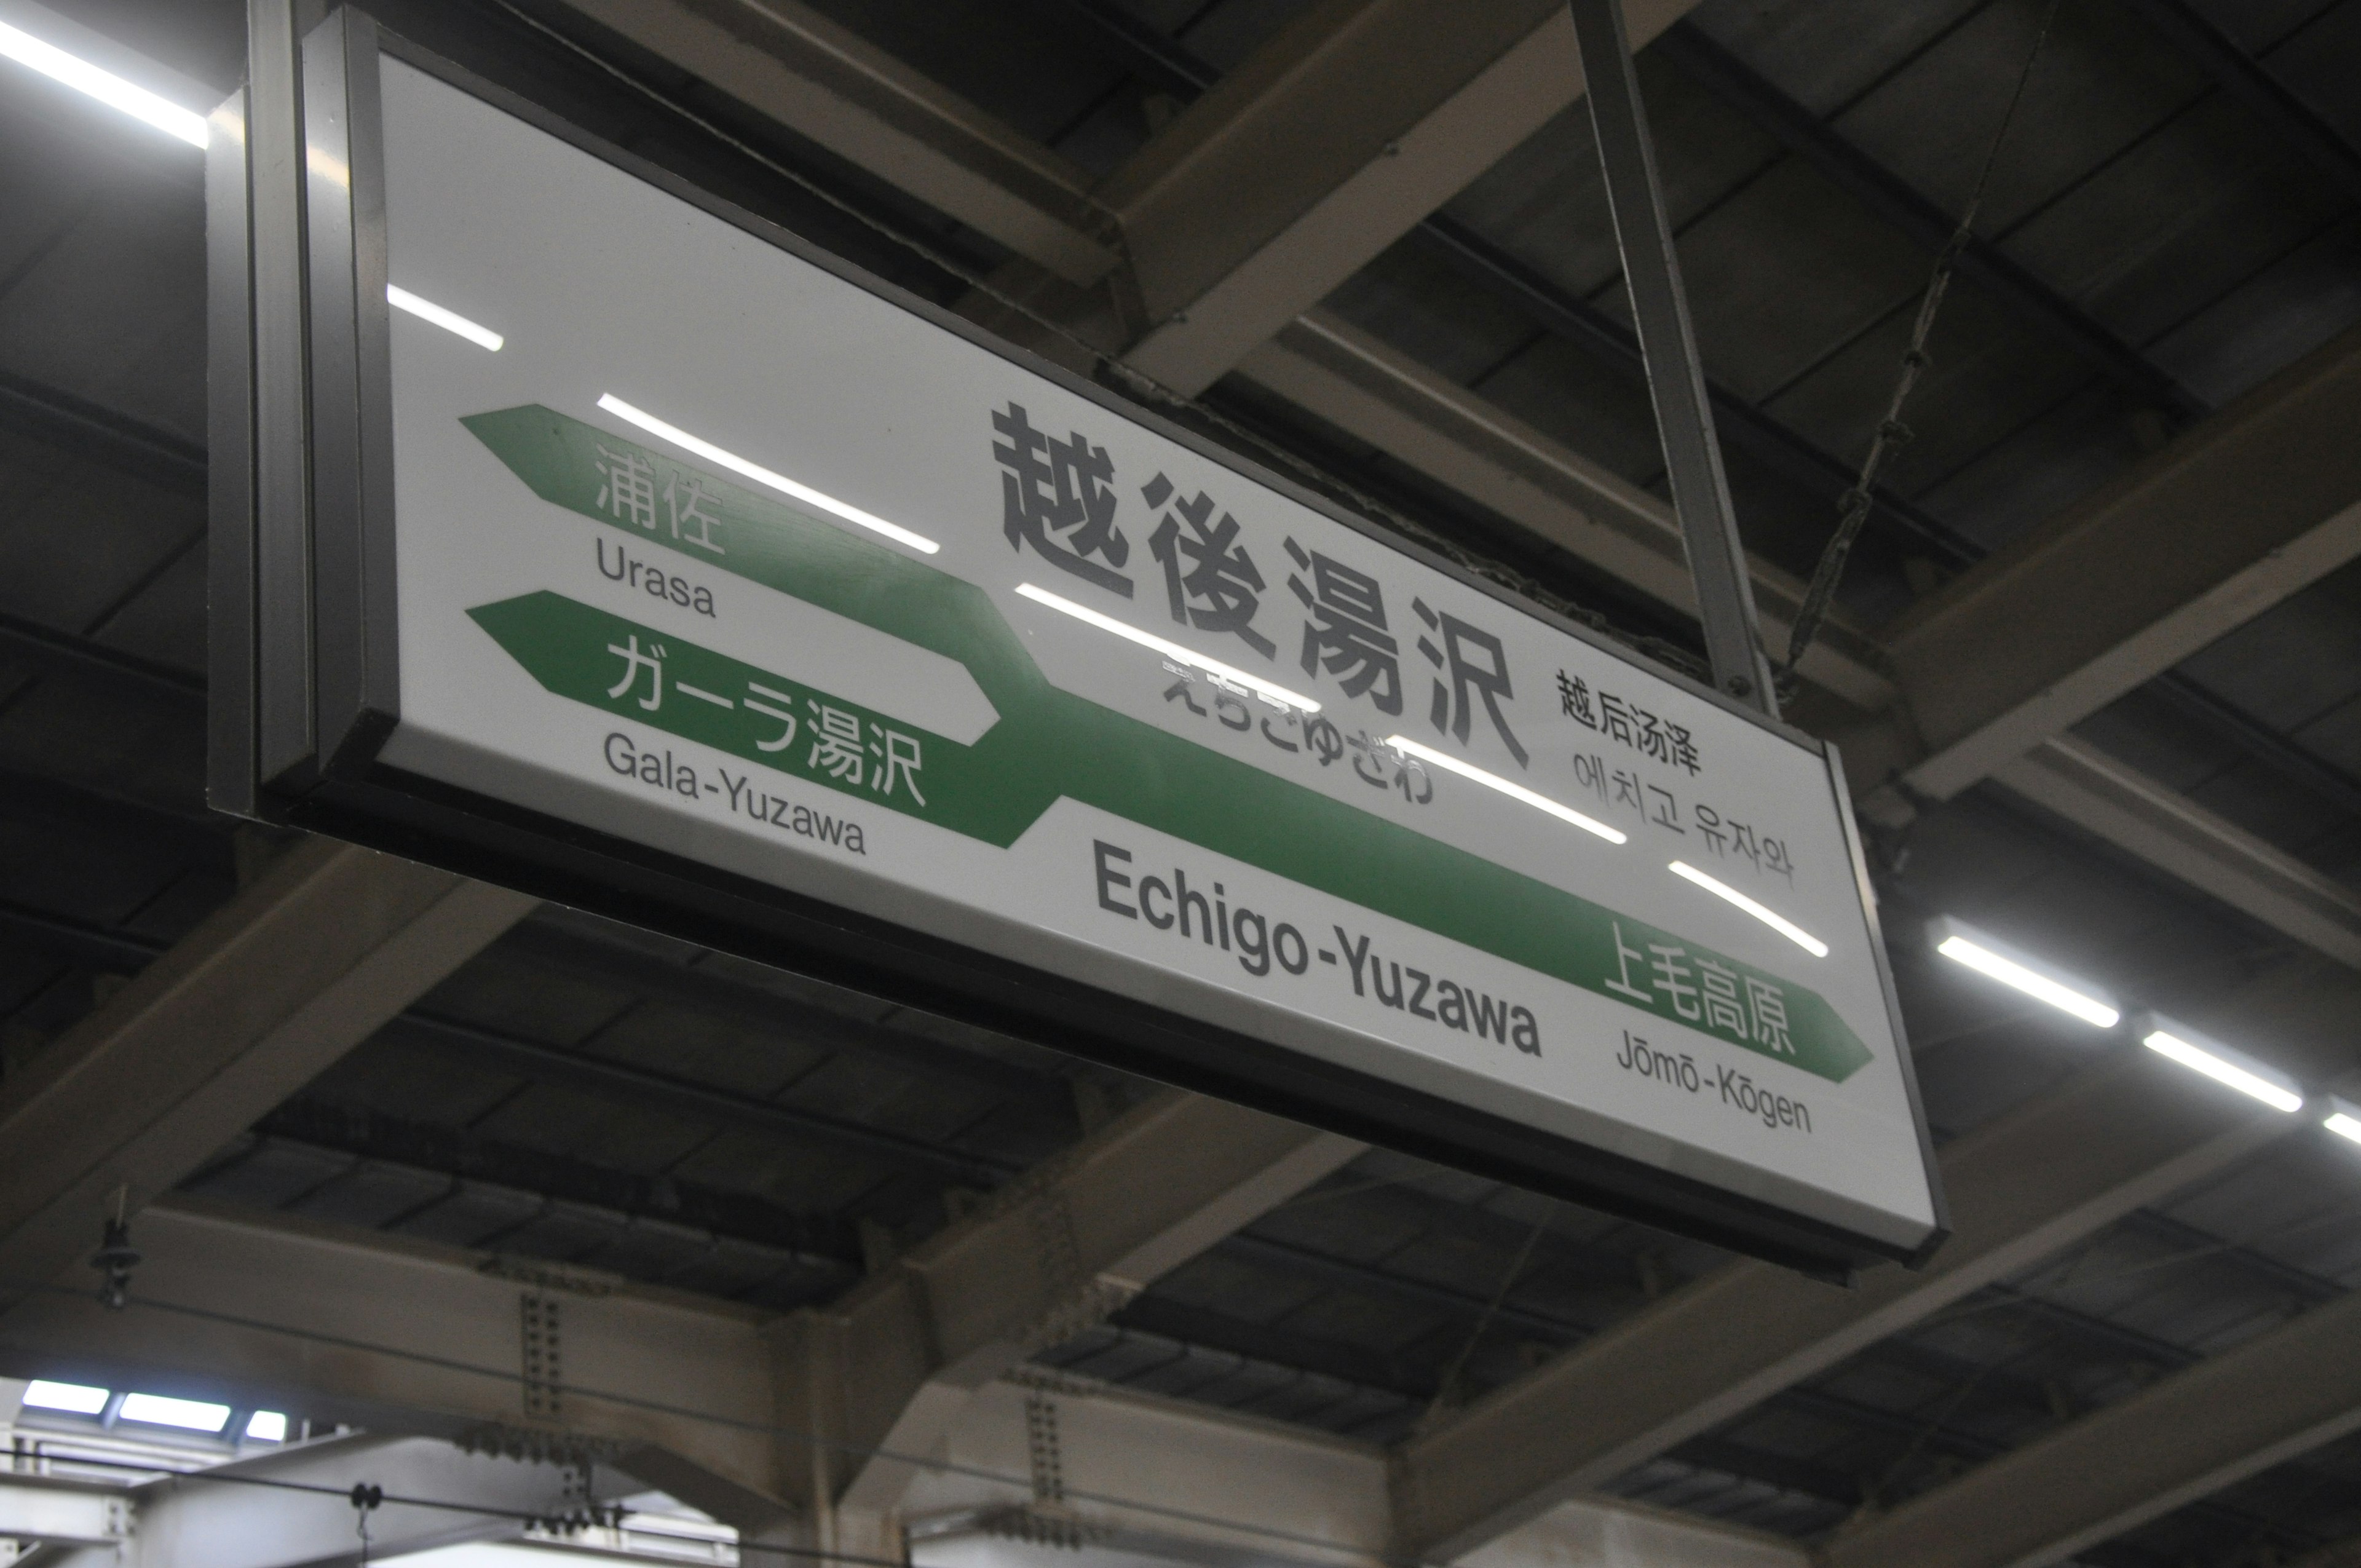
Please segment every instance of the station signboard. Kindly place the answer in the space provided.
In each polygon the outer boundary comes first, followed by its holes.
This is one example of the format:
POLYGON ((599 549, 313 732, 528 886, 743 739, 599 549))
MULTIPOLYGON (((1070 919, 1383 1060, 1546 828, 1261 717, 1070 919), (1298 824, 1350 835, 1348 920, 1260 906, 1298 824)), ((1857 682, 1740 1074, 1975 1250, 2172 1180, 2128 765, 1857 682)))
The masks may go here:
POLYGON ((226 807, 352 838, 1822 1272, 1928 1250, 1945 1224, 1841 775, 1830 751, 1452 566, 1219 448, 592 139, 342 12, 247 93, 244 134, 213 140, 216 449, 253 455, 216 470, 214 795, 226 807))

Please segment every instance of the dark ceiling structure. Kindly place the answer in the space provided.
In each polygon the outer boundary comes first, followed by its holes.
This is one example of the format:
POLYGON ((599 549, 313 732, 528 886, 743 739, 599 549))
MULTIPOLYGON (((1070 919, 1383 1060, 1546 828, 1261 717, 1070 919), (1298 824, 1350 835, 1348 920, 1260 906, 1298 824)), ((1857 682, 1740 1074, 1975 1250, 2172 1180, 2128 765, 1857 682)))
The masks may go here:
MULTIPOLYGON (((179 1190, 221 1204, 594 1270, 775 1311, 827 1303, 1161 1091, 1048 1050, 551 906, 533 912, 187 1171, 179 1190)), ((1886 474, 1840 597, 1842 654, 1868 669, 2004 564, 2041 564, 2049 540, 2284 384, 2361 356, 2361 0, 2060 0, 1907 415, 1914 439, 1886 474)), ((288 836, 209 815, 204 803, 205 288, 202 160, 43 79, 15 71, 0 89, 0 1086, 32 1081, 80 1023, 291 851, 288 836)), ((2304 901, 2302 919, 2001 775, 1945 793, 1894 784, 1905 808, 1869 813, 1875 882, 1930 1122, 1946 1150, 2038 1107, 2136 1047, 2060 1019, 1933 956, 1923 922, 1953 914, 2164 1012, 2245 1020, 2253 1049, 2320 1087, 2354 1083, 2361 933, 2361 490, 2342 491, 2344 555, 2232 614, 2058 731, 2071 756, 2136 776, 2304 901)), ((1807 576, 1882 410, 1920 294, 2048 7, 2035 0, 1709 0, 1672 5, 1637 57, 1745 543, 1767 573, 1807 576)), ((1594 1489, 1811 1542, 1840 1559, 1850 1533, 2345 1300, 2361 1282, 2361 1150, 2306 1123, 2166 1183, 1618 1471, 1594 1489)), ((1038 1360, 1066 1374, 1411 1453, 1737 1264, 1708 1246, 1373 1150, 1211 1245, 1038 1360)), ((1329 331, 1449 408, 1482 407, 1545 468, 1567 453, 1633 513, 1662 505, 1663 468, 1587 118, 1576 102, 1367 256, 1277 341, 1329 331)), ((1018 287, 1041 269, 1014 247, 560 0, 386 0, 384 23, 927 298, 978 314, 971 278, 1018 287)), ((1119 182, 1155 138, 1327 12, 1302 0, 811 0, 823 18, 1094 181, 1119 182)), ((1679 607, 1372 422, 1356 427, 1257 358, 1203 386, 1214 438, 1264 443, 1633 633, 1697 645, 1679 607)), ((2098 1568, 2237 1568, 2299 1562, 2361 1537, 2361 1437, 2332 1434, 2075 1551, 2098 1568)), ((88 0, 75 18, 218 95, 243 75, 244 16, 234 0, 88 0)), ((1872 717, 1837 685, 1807 685, 1795 717, 1851 744, 1872 717)), ((1138 329, 1044 284, 1032 296, 1102 339, 1138 329)))

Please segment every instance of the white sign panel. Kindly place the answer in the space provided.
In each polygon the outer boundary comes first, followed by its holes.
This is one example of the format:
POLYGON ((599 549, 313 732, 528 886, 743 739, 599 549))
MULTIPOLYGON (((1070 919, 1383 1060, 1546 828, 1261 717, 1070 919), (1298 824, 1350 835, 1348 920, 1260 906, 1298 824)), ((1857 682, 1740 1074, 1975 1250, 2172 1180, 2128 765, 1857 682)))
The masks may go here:
POLYGON ((1907 1253, 1938 1227, 1926 1159, 1838 782, 1820 751, 1377 538, 1054 376, 1036 371, 415 67, 387 57, 381 77, 394 464, 401 704, 384 763, 994 954, 1654 1168, 1907 1253))

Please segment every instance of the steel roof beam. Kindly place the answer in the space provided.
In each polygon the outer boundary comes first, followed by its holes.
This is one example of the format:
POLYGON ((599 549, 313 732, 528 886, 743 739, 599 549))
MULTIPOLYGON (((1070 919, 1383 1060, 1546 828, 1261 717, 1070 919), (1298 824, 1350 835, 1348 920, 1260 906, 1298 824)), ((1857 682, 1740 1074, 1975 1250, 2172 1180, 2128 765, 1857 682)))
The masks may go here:
MULTIPOLYGON (((1551 329, 1607 361, 1644 388, 1647 371, 1637 336, 1630 327, 1552 282, 1456 218, 1439 209, 1423 219, 1413 231, 1468 277, 1516 300, 1551 329)), ((1856 473, 1729 389, 1708 380, 1718 430, 1759 460, 1799 483, 1836 497, 1853 483, 1856 473)), ((1067 0, 1128 49, 1146 72, 1174 91, 1193 97, 1219 79, 1219 71, 1112 0, 1067 0)), ((1879 510, 1915 529, 1939 528, 1882 486, 1872 498, 1879 510)))
MULTIPOLYGON (((440 1183, 450 1197, 479 1188, 532 1195, 554 1205, 610 1219, 620 1239, 645 1223, 775 1256, 781 1266, 840 1288, 862 1270, 851 1224, 795 1212, 765 1198, 671 1175, 645 1176, 574 1157, 485 1139, 472 1132, 400 1120, 301 1094, 260 1121, 252 1133, 222 1151, 182 1189, 206 1194, 225 1177, 234 1190, 242 1168, 276 1150, 291 1150, 338 1171, 321 1186, 287 1198, 282 1207, 312 1212, 325 1186, 370 1171, 397 1170, 415 1177, 422 1190, 440 1183)), ((385 1217, 376 1228, 407 1226, 439 1201, 429 1197, 412 1210, 385 1217)))
POLYGON ((173 493, 202 499, 206 494, 207 459, 203 445, 119 411, 6 370, 0 370, 0 425, 83 458, 107 466, 173 493))
MULTIPOLYGON (((1905 702, 1870 723, 1828 713, 1856 786, 1880 813, 1912 809, 1876 786, 1895 772, 1928 794, 1949 795, 1995 770, 2000 783, 2121 850, 2342 961, 2361 964, 2361 896, 2083 742, 2048 737, 2361 553, 2361 447, 2335 433, 2361 422, 2361 332, 2329 345, 2148 459, 2123 479, 1942 589, 1876 641, 1837 618, 1805 661, 1803 675, 1859 710, 1884 709, 1900 686, 1905 702), (1949 755, 1926 756, 1947 722, 1960 738, 1949 755), (1921 762, 1948 787, 1927 790, 1921 762)), ((1479 398, 1344 323, 1315 312, 1254 353, 1240 367, 1241 377, 1667 604, 1687 608, 1686 571, 1667 507, 1479 398)), ((1776 639, 1800 602, 1800 584, 1758 560, 1752 566, 1767 632, 1776 639)))
MULTIPOLYGON (((1644 388, 1647 371, 1637 336, 1631 328, 1553 282, 1444 210, 1434 211, 1413 231, 1466 276, 1518 302, 1545 326, 1608 362, 1644 388)), ((1857 472, 1730 389, 1708 380, 1718 430, 1766 466, 1833 499, 1853 484, 1857 472)), ((1218 71, 1112 0, 1066 0, 1128 49, 1146 73, 1177 93, 1194 97, 1220 78, 1218 71)), ((1881 486, 1872 498, 1878 510, 1957 555, 1970 548, 1890 489, 1881 486)), ((1662 37, 1694 28, 1684 21, 1662 37)))
MULTIPOLYGON (((1248 1343, 1273 1332, 1148 1295, 1126 1309, 1126 1321, 1137 1328, 1235 1354, 1246 1342, 1250 1354, 1292 1365, 1312 1365, 1333 1376, 1411 1398, 1423 1397, 1398 1387, 1395 1375, 1348 1353, 1305 1361, 1303 1343, 1277 1354, 1248 1343)), ((1220 1244, 1222 1250, 1291 1274, 1304 1275, 1341 1289, 1369 1291, 1450 1312, 1459 1319, 1481 1317, 1488 1308, 1484 1298, 1423 1283, 1374 1267, 1240 1234, 1220 1244)), ((394 1166, 436 1175, 388 1150, 375 1135, 356 1143, 337 1132, 337 1113, 325 1107, 309 1115, 278 1112, 263 1124, 274 1136, 371 1167, 394 1166)), ((1948 1356, 1890 1343, 1872 1349, 1927 1376, 1971 1383, 2004 1394, 2030 1411, 2047 1411, 2040 1389, 1948 1356)), ((717 1193, 706 1201, 751 1211, 729 1234, 752 1245, 793 1253, 795 1263, 828 1272, 844 1268, 840 1259, 797 1251, 798 1219, 780 1210, 774 1221, 746 1223, 768 1204, 717 1193)), ((1490 1320, 1505 1330, 1536 1335, 1554 1345, 1588 1337, 1595 1328, 1500 1303, 1490 1320)), ((1798 1389, 1773 1395, 1772 1404, 1803 1412, 1908 1424, 1906 1435, 1920 1436, 1916 1420, 1798 1389)), ((2125 1333, 2113 1325, 2043 1301, 2038 1308, 2067 1327, 2113 1340, 2125 1333)), ((507 1156, 461 1136, 466 1170, 478 1176, 502 1157, 546 1160, 546 1157, 507 1156)), ((1927 1441, 1973 1458, 1988 1458, 1998 1449, 1981 1439, 1938 1431, 1927 1441)), ((2133 1335, 2129 1343, 2162 1366, 2179 1367, 2197 1358, 2170 1345, 2133 1335)), ((603 1207, 617 1201, 613 1194, 586 1187, 574 1194, 576 1201, 603 1207)), ((396 1128, 412 1141, 447 1142, 451 1136, 439 1129, 396 1128)), ((2181 1227, 2165 1239, 2184 1243, 2209 1240, 2181 1227)), ((2323 1286, 2304 1277, 2308 1295, 2318 1299, 2323 1286)), ((1674 1453, 1697 1458, 1696 1439, 1674 1453)), ((2130 1217, 2135 1225, 2149 1225, 2152 1217, 2141 1212, 2130 1217)), ((1740 1473, 1770 1479, 1758 1467, 1740 1473)), ((2173 1223, 2153 1216, 2153 1225, 2173 1223)), ((619 1226, 630 1217, 619 1210, 619 1226)))
POLYGON ((2227 95, 2246 105, 2355 202, 2361 202, 2361 153, 2337 129, 2277 80, 2268 70, 2188 0, 2126 0, 2128 7, 2209 74, 2227 95))
POLYGON ((46 670, 126 686, 172 703, 202 707, 206 691, 204 677, 172 665, 109 647, 90 639, 0 611, 0 651, 46 670))
POLYGON ((191 1474, 149 1481, 130 1492, 131 1527, 103 1553, 77 1554, 63 1568, 307 1568, 355 1560, 357 1512, 351 1495, 362 1484, 379 1487, 385 1499, 368 1514, 368 1560, 388 1559, 476 1541, 513 1539, 522 1533, 522 1515, 555 1519, 576 1514, 590 1502, 612 1502, 624 1477, 550 1459, 517 1459, 495 1453, 472 1453, 440 1440, 356 1434, 275 1450, 256 1451, 191 1474))
MULTIPOLYGON (((1282 314, 1269 323, 1287 327, 1282 340, 1254 349, 1241 367, 1247 378, 1334 425, 1670 605, 1687 606, 1686 565, 1662 504, 1598 469, 1484 402, 1334 322, 1311 316, 1288 325, 1282 314)), ((2014 778, 2038 785, 2040 803, 2095 834, 2307 942, 2345 940, 2341 913, 2320 918, 2311 892, 2289 897, 2290 864, 2256 854, 2252 840, 2189 802, 2177 806, 2173 828, 2161 834, 2141 811, 2126 809, 2125 780, 2097 781, 2088 767, 2064 765, 2049 748, 2029 757, 2036 737, 2018 749, 2014 778)), ((1861 708, 1884 707, 1894 692, 1878 650, 1847 639, 1840 624, 1807 657, 1804 675, 1861 708)), ((1856 778, 1876 779, 1916 760, 1908 735, 1846 736, 1856 778)), ((1770 636, 1800 593, 1757 563, 1752 576, 1770 636)), ((645 18, 650 46, 664 52, 664 5, 622 7, 645 18)), ((830 92, 818 74, 799 78, 789 97, 830 92)), ((902 173, 892 159, 855 159, 891 181, 902 173)), ((2129 792, 2148 800, 2173 793, 2140 780, 2129 792)), ((967 110, 948 104, 937 123, 953 126, 967 110)), ((1380 226, 1369 255, 1400 231, 1380 226)), ((2167 559, 2163 552, 2133 552, 2147 565, 2167 559)), ((754 0, 697 0, 724 10, 754 0)), ((2271 602, 2267 591, 2249 600, 2249 615, 2271 602)), ((1047 266, 1052 258, 1020 247, 1020 252, 1047 266)), ((1635 17, 1634 35, 1645 37, 1650 26, 1635 17)), ((615 8, 620 0, 588 0, 593 5, 615 8)))
POLYGON ((49 1278, 95 1246, 103 1220, 124 1201, 134 1210, 170 1187, 522 916, 534 901, 352 846, 309 839, 291 848, 247 887, 0 1087, 0 1304, 20 1294, 24 1280, 49 1278))
MULTIPOLYGON (((2243 1105, 2134 1048, 2120 1051, 2005 1117, 1949 1144, 1940 1155, 1956 1234, 1923 1273, 1887 1268, 1865 1275, 1850 1293, 1759 1264, 1741 1262, 1702 1277, 1407 1443, 1397 1459, 1401 1551, 1423 1557, 1455 1558, 1577 1492, 1593 1489, 1892 1334, 2201 1178, 2224 1169, 2288 1129, 2286 1119, 2243 1105)), ((2328 970, 2328 1005, 2351 988, 2343 971, 2328 970)))
POLYGON ((2142 1391, 1987 1463, 1835 1538, 1820 1555, 1825 1568, 2040 1568, 2361 1428, 2361 1293, 2350 1293, 2255 1340, 2196 1364, 2142 1391))
MULTIPOLYGON (((927 1240, 826 1309, 797 1315, 795 1331, 803 1347, 799 1398, 855 1448, 928 1453, 974 1393, 1040 1346, 1068 1338, 1104 1318, 1144 1287, 1348 1162, 1364 1146, 1204 1097, 1170 1091, 1126 1113, 1066 1153, 994 1195, 983 1210, 927 1240)), ((892 1508, 916 1474, 905 1462, 882 1456, 835 1467, 829 1485, 841 1506, 870 1513, 892 1508)))
MULTIPOLYGON (((921 1170, 942 1181, 992 1187, 1022 1171, 1021 1166, 800 1107, 752 1098, 626 1062, 518 1036, 412 1008, 386 1020, 380 1034, 401 1046, 511 1070, 534 1080, 564 1083, 626 1103, 664 1105, 674 1113, 796 1144, 816 1137, 851 1152, 888 1159, 898 1174, 921 1170)), ((28 945, 104 973, 137 974, 170 949, 164 943, 137 934, 0 900, 0 929, 28 945)), ((858 1053, 871 1048, 882 1030, 855 1031, 819 1042, 824 1047, 858 1053)), ((773 1027, 797 1018, 796 1010, 784 1001, 764 1022, 773 1027)), ((675 995, 694 1005, 694 984, 680 985, 675 995)), ((1024 1088, 1038 1089, 1040 1080, 1027 1074, 1024 1088)), ((625 974, 625 984, 642 977, 625 974)))
MULTIPOLYGON (((1109 284, 1114 306, 1137 336, 1125 355, 1136 368, 1185 393, 1199 392, 1581 96, 1583 77, 1569 16, 1556 0, 1518 0, 1476 8, 1446 0, 1337 0, 1312 8, 1199 98, 1113 175, 1093 186, 1077 168, 792 0, 566 0, 626 38, 996 240, 1075 290, 1109 284)), ((1695 0, 1626 0, 1634 47, 1653 38, 1695 0)), ((1182 73, 1170 59, 1157 71, 1167 82, 1182 73)))
MULTIPOLYGON (((1840 133, 1746 66, 1691 23, 1668 28, 1656 48, 1711 93, 1734 108, 1884 222, 1933 256, 1949 245, 1960 223, 1848 140, 1840 133)), ((2048 339, 2064 345, 2140 403, 2163 409, 2188 422, 2209 411, 2209 404, 1988 240, 1972 236, 1956 256, 1956 271, 2048 339)))
MULTIPOLYGON (((303 1411, 315 1422, 349 1421, 381 1434, 529 1438, 535 1432, 614 1456, 614 1466, 752 1534, 843 1552, 845 1519, 791 1500, 814 1469, 843 1465, 836 1435, 804 1425, 790 1391, 803 1347, 774 1314, 620 1282, 597 1271, 529 1263, 171 1198, 150 1210, 141 1242, 148 1253, 126 1311, 106 1312, 77 1280, 0 1317, 0 1363, 8 1370, 303 1411), (535 1383, 519 1357, 519 1313, 528 1298, 555 1306, 564 1351, 558 1376, 535 1383), (526 1416, 528 1393, 546 1402, 538 1420, 526 1416)), ((1058 1406, 1067 1487, 1093 1523, 1189 1548, 1153 1555, 1229 1563, 1242 1548, 1262 1562, 1372 1561, 1381 1548, 1387 1504, 1385 1456, 1372 1447, 1027 1368, 964 1402, 942 1450, 911 1454, 918 1470, 948 1461, 934 1534, 981 1509, 1030 1500, 1024 1475, 1027 1399, 1044 1394, 1058 1406)), ((1604 1499, 1585 1501, 1496 1553, 1499 1568, 1566 1561, 1576 1544, 1608 1530, 1665 1568, 1794 1568, 1799 1551, 1699 1520, 1679 1521, 1604 1499)), ((1004 1264, 1030 1273, 1035 1248, 1020 1226, 1004 1264)), ((1072 1214, 1085 1252, 1094 1234, 1086 1204, 1072 1214)), ((346 1541, 351 1544, 352 1509, 339 1495, 346 1541)))
POLYGON ((2286 1568, 2361 1568, 2361 1534, 2354 1534, 2324 1545, 2290 1563, 2286 1568))
MULTIPOLYGON (((1636 384, 1644 384, 1645 369, 1636 334, 1598 307, 1554 283, 1455 217, 1438 212, 1419 226, 1418 235, 1462 274, 1516 302, 1544 326, 1619 370, 1636 384)), ((1730 389, 1708 379, 1717 428, 1732 444, 1774 472, 1829 499, 1832 517, 1836 499, 1856 482, 1858 472, 1730 389)), ((1970 559, 1951 532, 1883 484, 1872 492, 1873 508, 1890 522, 1932 543, 1946 554, 1970 559)))
MULTIPOLYGON (((1677 523, 1668 504, 1328 313, 1314 310, 1246 356, 1238 376, 1622 581, 1652 598, 1694 616, 1695 598, 1677 523)), ((1806 659, 1804 675, 1859 708, 1874 712, 1891 704, 1896 693, 1874 645, 1839 611, 1806 659)), ((1803 598, 1802 583, 1755 556, 1749 561, 1764 632, 1775 642, 1784 636, 1803 598)))
MULTIPOLYGON (((2194 800, 2078 739, 2063 736, 2047 740, 1996 770, 1994 782, 2156 871, 2164 872, 2328 957, 2361 969, 2361 894, 2198 805, 2194 800)), ((1872 788, 1869 809, 1882 809, 1872 788)))
POLYGON ((129 1534, 131 1507, 124 1486, 25 1473, 22 1465, 0 1477, 0 1539, 10 1541, 16 1562, 35 1555, 54 1564, 72 1547, 101 1549, 107 1554, 99 1561, 112 1563, 129 1534))
MULTIPOLYGON (((1583 95, 1583 72, 1568 12, 1552 0, 1521 0, 1475 8, 1448 0, 1335 0, 1308 11, 1192 104, 1096 191, 1124 223, 1145 332, 1124 354, 1132 366, 1184 393, 1198 393, 1583 95)), ((1690 7, 1692 0, 1625 0, 1634 47, 1643 45, 1690 7)))
POLYGON ((888 1176, 921 1171, 939 1181, 991 1187, 1007 1179, 1018 1168, 1004 1161, 968 1155, 936 1141, 899 1135, 851 1120, 784 1103, 762 1101, 616 1059, 516 1036, 413 1010, 388 1022, 384 1036, 393 1044, 522 1076, 530 1081, 569 1086, 624 1105, 637 1105, 796 1145, 817 1139, 846 1153, 890 1161, 888 1176))
POLYGON ((533 1398, 554 1430, 637 1452, 631 1472, 730 1523, 751 1529, 785 1520, 792 1510, 776 1495, 775 1410, 763 1323, 770 1313, 614 1283, 611 1277, 543 1264, 522 1277, 484 1255, 170 1197, 151 1206, 136 1231, 144 1255, 125 1311, 103 1310, 79 1278, 25 1296, 0 1319, 0 1360, 10 1371, 303 1411, 316 1423, 346 1422, 382 1431, 456 1438, 471 1431, 521 1432, 533 1398), (520 1316, 527 1298, 555 1301, 564 1351, 556 1377, 530 1386, 520 1355, 520 1316))
POLYGON ((164 950, 164 944, 125 932, 18 904, 12 900, 0 900, 0 929, 16 942, 103 974, 131 975, 145 968, 164 950))
POLYGON ((2361 446, 2350 434, 2361 422, 2361 328, 2340 335, 1916 606, 1884 634, 1926 751, 1906 767, 1912 786, 1940 798, 1955 794, 2361 554, 2361 446))
POLYGON ((640 48, 1078 286, 1094 285, 1118 265, 1122 244, 1111 214, 1090 194, 1090 175, 1066 159, 1035 143, 798 0, 565 0, 566 4, 640 48))
POLYGON ((1041 1069, 897 1030, 891 1024, 853 1018, 767 988, 752 979, 675 961, 635 945, 618 927, 615 936, 537 919, 524 923, 502 939, 498 953, 595 983, 623 985, 654 999, 784 1033, 824 1049, 866 1054, 928 1076, 959 1079, 1007 1098, 1030 1101, 1047 1110, 1052 1098, 1070 1119, 1072 1105, 1066 1080, 1056 1071, 1064 1062, 1023 1041, 1006 1040, 1011 1047, 1040 1053, 1047 1064, 1041 1069))

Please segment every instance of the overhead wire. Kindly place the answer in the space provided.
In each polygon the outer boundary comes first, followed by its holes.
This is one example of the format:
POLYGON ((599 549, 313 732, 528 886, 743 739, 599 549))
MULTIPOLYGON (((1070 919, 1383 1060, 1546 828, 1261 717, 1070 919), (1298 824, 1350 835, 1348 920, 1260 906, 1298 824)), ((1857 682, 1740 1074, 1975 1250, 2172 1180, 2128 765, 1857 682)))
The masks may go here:
MULTIPOLYGON (((148 1310, 375 1355, 495 1382, 551 1391, 563 1397, 683 1420, 763 1437, 857 1461, 879 1460, 925 1472, 982 1481, 1030 1492, 1031 1476, 941 1457, 826 1437, 775 1423, 746 1420, 631 1394, 566 1382, 380 1343, 168 1300, 142 1292, 130 1297, 126 1311, 148 1310)), ((1146 1514, 1177 1522, 1217 1529, 1363 1561, 1371 1556, 1362 1549, 1309 1534, 1149 1500, 1069 1486, 1064 1489, 1067 1500, 1146 1514)), ((45 1281, 0 1277, 0 1290, 89 1299, 88 1292, 45 1281)), ((1389 1568, 1445 1568, 1428 1559, 1380 1553, 1374 1560, 1389 1568)))
MULTIPOLYGON (((473 1501, 394 1493, 374 1485, 340 1486, 215 1469, 158 1472, 154 1465, 71 1452, 51 1452, 41 1456, 54 1464, 114 1471, 149 1477, 130 1489, 173 1488, 183 1483, 244 1486, 344 1499, 352 1503, 357 1512, 357 1532, 362 1544, 361 1562, 368 1563, 371 1541, 367 1523, 369 1515, 381 1508, 401 1507, 499 1519, 561 1533, 588 1525, 581 1511, 569 1514, 531 1511, 473 1501)), ((848 1568, 910 1568, 905 1560, 853 1553, 836 1549, 740 1541, 730 1543, 739 1552, 767 1554, 840 1564, 848 1568)))

